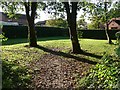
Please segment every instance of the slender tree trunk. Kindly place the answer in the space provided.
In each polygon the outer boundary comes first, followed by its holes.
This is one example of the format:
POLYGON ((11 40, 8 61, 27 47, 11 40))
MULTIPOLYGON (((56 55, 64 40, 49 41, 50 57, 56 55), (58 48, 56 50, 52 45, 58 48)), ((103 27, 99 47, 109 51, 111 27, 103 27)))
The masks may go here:
POLYGON ((109 30, 108 23, 106 23, 106 29, 105 30, 107 38, 109 44, 112 44, 112 41, 110 37, 109 30))
POLYGON ((112 44, 112 41, 110 37, 109 30, 108 22, 107 9, 107 2, 103 3, 105 4, 105 14, 106 26, 105 31, 107 38, 109 44, 112 44))
POLYGON ((68 2, 64 2, 64 4, 66 11, 67 15, 67 19, 69 27, 70 38, 72 43, 72 52, 75 53, 82 53, 82 50, 81 50, 77 35, 76 25, 76 21, 77 9, 77 2, 72 2, 72 10, 70 13, 70 7, 68 2))

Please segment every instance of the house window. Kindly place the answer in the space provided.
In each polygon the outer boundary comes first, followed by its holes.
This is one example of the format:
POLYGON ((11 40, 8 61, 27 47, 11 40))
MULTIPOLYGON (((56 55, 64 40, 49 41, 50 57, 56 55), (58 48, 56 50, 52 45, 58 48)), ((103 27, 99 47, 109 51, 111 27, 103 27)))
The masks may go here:
POLYGON ((111 27, 111 29, 118 29, 118 27, 111 27))

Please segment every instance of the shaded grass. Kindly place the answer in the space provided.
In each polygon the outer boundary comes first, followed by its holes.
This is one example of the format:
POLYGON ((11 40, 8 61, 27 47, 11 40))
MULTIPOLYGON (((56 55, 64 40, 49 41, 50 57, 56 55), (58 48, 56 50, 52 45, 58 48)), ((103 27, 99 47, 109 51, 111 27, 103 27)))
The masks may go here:
POLYGON ((18 87, 22 87, 24 88, 29 87, 28 82, 31 78, 30 77, 32 71, 29 69, 27 67, 31 61, 35 61, 40 59, 42 55, 49 53, 54 54, 58 56, 63 56, 63 58, 64 60, 64 57, 71 58, 75 58, 73 59, 78 60, 87 63, 95 64, 96 62, 100 62, 100 58, 107 52, 107 53, 112 54, 115 47, 116 47, 115 45, 111 45, 107 44, 107 40, 102 40, 86 39, 82 39, 80 40, 80 44, 85 53, 83 54, 72 54, 70 53, 71 47, 70 39, 68 39, 64 37, 53 37, 49 38, 46 38, 38 39, 38 43, 39 47, 35 48, 33 47, 29 48, 23 47, 29 43, 26 43, 27 39, 14 39, 8 40, 8 41, 3 43, 2 50, 3 54, 2 52, 3 70, 3 87, 14 88, 18 87), (20 68, 20 72, 19 70, 20 68), (22 71, 24 72, 21 72, 22 71), (11 73, 13 74, 10 74, 11 73), (8 77, 10 78, 7 78, 8 77), (28 79, 25 79, 26 78, 28 79), (15 83, 17 84, 14 84, 15 83))
MULTIPOLYGON (((4 42, 3 40, 2 45, 11 45, 24 43, 28 43, 28 39, 27 38, 23 38, 13 39, 9 39, 8 37, 8 40, 4 42)), ((37 41, 43 41, 56 40, 64 39, 68 39, 70 37, 48 37, 44 38, 38 38, 37 41)))

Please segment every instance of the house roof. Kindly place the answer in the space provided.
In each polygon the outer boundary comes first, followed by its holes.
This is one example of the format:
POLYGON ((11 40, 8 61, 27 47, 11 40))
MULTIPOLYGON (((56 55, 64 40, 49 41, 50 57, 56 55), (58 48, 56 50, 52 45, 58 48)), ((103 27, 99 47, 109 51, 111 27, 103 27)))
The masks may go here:
MULTIPOLYGON (((17 18, 22 19, 26 19, 26 15, 24 14, 16 14, 16 16, 20 16, 17 18)), ((5 15, 3 16, 8 17, 7 14, 8 13, 0 12, 0 16, 5 15)))
POLYGON ((38 25, 45 24, 47 22, 45 21, 39 21, 35 24, 38 25))
POLYGON ((120 25, 120 20, 115 20, 116 23, 120 25))
POLYGON ((108 23, 109 24, 113 21, 117 23, 119 26, 120 24, 120 17, 116 18, 112 18, 108 23))

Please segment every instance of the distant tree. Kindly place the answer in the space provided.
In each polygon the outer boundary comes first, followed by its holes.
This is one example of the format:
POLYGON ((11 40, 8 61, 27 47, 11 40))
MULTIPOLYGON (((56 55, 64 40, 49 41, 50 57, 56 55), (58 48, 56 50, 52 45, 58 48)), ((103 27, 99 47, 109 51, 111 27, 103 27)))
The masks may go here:
POLYGON ((105 10, 105 16, 106 26, 105 30, 108 41, 109 44, 112 44, 112 39, 111 41, 109 30, 108 32, 109 29, 108 20, 107 7, 107 2, 104 2, 105 8, 104 6, 105 10))
POLYGON ((63 18, 60 18, 56 19, 51 19, 46 21, 46 26, 57 27, 63 28, 67 28, 68 27, 67 22, 68 21, 61 19, 63 18))
POLYGON ((108 9, 109 8, 110 10, 111 4, 112 6, 111 2, 107 2, 103 1, 105 2, 98 1, 97 3, 86 3, 86 8, 88 8, 84 11, 88 11, 86 12, 90 13, 90 17, 89 17, 92 22, 90 23, 92 23, 91 26, 92 26, 96 29, 100 29, 100 25, 103 24, 103 25, 106 24, 106 26, 105 30, 107 39, 109 44, 113 43, 112 42, 111 38, 110 37, 109 31, 108 30, 108 26, 107 26, 109 18, 108 13, 109 12, 108 9))
POLYGON ((83 16, 82 14, 77 22, 77 28, 80 29, 87 29, 87 22, 85 20, 84 14, 83 16))
POLYGON ((112 18, 116 18, 120 17, 120 1, 118 0, 115 1, 117 2, 113 3, 113 5, 108 13, 109 18, 111 19, 112 18))

